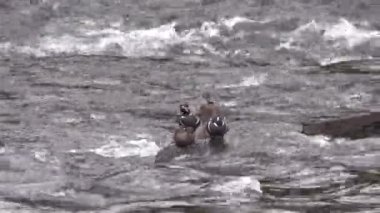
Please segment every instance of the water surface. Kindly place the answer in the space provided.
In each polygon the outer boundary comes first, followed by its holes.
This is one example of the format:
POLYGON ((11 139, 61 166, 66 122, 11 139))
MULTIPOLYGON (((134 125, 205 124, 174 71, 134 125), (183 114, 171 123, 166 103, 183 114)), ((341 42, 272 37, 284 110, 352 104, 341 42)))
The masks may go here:
POLYGON ((354 140, 346 138, 331 139, 323 135, 309 136, 301 134, 301 123, 312 117, 344 115, 357 111, 380 111, 380 78, 379 71, 380 39, 379 4, 376 0, 294 1, 170 0, 148 1, 59 0, 27 1, 0 1, 0 141, 5 144, 0 157, 0 206, 4 211, 19 212, 268 212, 380 212, 380 185, 379 181, 380 155, 379 137, 371 137, 354 140), (216 154, 181 155, 165 163, 155 165, 155 155, 170 143, 178 104, 187 101, 194 105, 200 103, 203 91, 210 91, 225 108, 231 131, 225 136, 229 146, 228 151, 216 154))

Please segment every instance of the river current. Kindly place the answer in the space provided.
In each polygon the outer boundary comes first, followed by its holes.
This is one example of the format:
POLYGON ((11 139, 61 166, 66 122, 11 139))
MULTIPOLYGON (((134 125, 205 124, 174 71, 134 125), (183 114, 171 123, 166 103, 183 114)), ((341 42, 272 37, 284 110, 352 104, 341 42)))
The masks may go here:
POLYGON ((380 111, 380 2, 375 0, 150 0, 14 0, 0 2, 0 141, 2 145, 0 156, 0 212, 168 212, 263 213, 380 212, 380 140, 378 136, 357 139, 333 138, 323 135, 308 136, 301 133, 302 123, 314 118, 344 115, 360 111, 380 111), (228 150, 221 153, 181 154, 159 164, 155 161, 157 153, 171 144, 177 106, 185 101, 195 106, 202 102, 202 92, 210 92, 223 107, 226 113, 230 130, 226 136, 228 150))

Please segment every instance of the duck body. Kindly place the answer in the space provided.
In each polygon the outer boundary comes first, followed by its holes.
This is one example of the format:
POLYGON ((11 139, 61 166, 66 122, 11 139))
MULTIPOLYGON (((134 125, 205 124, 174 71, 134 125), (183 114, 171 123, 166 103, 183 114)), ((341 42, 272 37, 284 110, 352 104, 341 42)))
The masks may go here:
POLYGON ((201 124, 200 119, 196 116, 191 114, 189 115, 178 115, 177 120, 178 124, 182 127, 191 127, 195 129, 201 124))
POLYGON ((201 105, 197 113, 197 116, 199 116, 200 120, 203 124, 207 122, 208 122, 209 119, 213 117, 220 116, 222 115, 222 113, 219 106, 213 102, 211 101, 209 101, 205 104, 201 105))
POLYGON ((223 136, 227 133, 229 129, 226 123, 225 118, 226 117, 216 116, 211 118, 210 118, 207 124, 206 130, 211 137, 218 137, 223 136))
POLYGON ((181 147, 185 147, 195 143, 194 130, 194 128, 190 127, 179 127, 179 128, 175 130, 173 138, 173 140, 176 146, 181 147))
POLYGON ((188 104, 182 104, 179 107, 179 111, 181 112, 177 115, 177 119, 176 120, 180 127, 189 127, 194 128, 194 130, 200 125, 200 121, 199 117, 191 113, 191 112, 190 108, 188 104))

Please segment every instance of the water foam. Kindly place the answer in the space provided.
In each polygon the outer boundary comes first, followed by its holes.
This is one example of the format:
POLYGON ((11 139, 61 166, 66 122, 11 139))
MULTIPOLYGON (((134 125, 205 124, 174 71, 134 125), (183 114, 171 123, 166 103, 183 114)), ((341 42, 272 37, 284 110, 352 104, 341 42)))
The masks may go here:
POLYGON ((225 204, 230 204, 234 205, 252 201, 253 198, 259 198, 262 193, 260 183, 257 179, 249 176, 245 176, 236 178, 226 181, 226 182, 213 185, 210 189, 218 194, 218 198, 225 204))
POLYGON ((303 52, 315 59, 322 65, 356 59, 366 59, 371 58, 370 50, 363 53, 354 49, 369 42, 376 44, 380 37, 380 31, 367 29, 364 27, 357 26, 353 23, 343 18, 341 18, 335 23, 318 22, 314 20, 297 28, 297 29, 288 34, 282 35, 282 41, 276 48, 276 50, 286 49, 292 51, 303 52))
POLYGON ((216 191, 224 193, 231 195, 240 194, 248 194, 252 191, 256 192, 260 194, 262 193, 260 183, 258 180, 252 177, 248 176, 244 176, 226 182, 222 184, 216 185, 210 188, 214 191, 216 191))
POLYGON ((35 159, 36 159, 42 162, 46 162, 49 154, 47 151, 48 150, 37 150, 39 151, 35 151, 34 154, 35 159))
POLYGON ((227 101, 220 103, 224 106, 229 107, 234 107, 238 105, 239 104, 235 101, 227 101))
POLYGON ((46 35, 28 42, 21 43, 14 43, 6 42, 0 44, 0 51, 7 53, 16 53, 29 55, 37 57, 42 57, 58 55, 115 55, 131 57, 156 56, 160 56, 165 55, 169 48, 173 45, 181 43, 185 38, 180 37, 174 30, 175 23, 171 23, 154 28, 125 31, 121 26, 115 25, 109 28, 101 28, 97 26, 86 26, 88 21, 81 24, 85 26, 81 26, 69 33, 66 32, 58 33, 60 29, 54 29, 52 33, 45 33, 46 35))
POLYGON ((0 43, 0 51, 4 53, 17 53, 41 57, 59 55, 111 55, 131 57, 169 57, 174 49, 177 55, 179 49, 184 54, 193 54, 198 55, 211 54, 223 57, 239 56, 238 52, 245 52, 245 48, 254 48, 251 52, 260 51, 262 45, 270 51, 282 50, 284 49, 296 54, 296 58, 304 57, 308 60, 312 60, 324 65, 341 61, 356 59, 368 58, 380 48, 380 32, 362 24, 358 26, 343 17, 334 23, 313 20, 292 31, 283 31, 272 24, 277 20, 267 21, 254 20, 244 17, 236 16, 231 18, 222 18, 216 21, 205 21, 198 27, 177 31, 178 23, 174 22, 151 28, 141 29, 127 29, 119 22, 99 25, 96 21, 87 19, 54 23, 45 28, 46 32, 42 32, 41 36, 22 43, 12 43, 8 42, 0 43), (235 43, 237 39, 250 45, 241 48, 239 42, 235 43), (260 42, 268 36, 272 37, 270 41, 260 42), (366 47, 370 44, 370 48, 366 47))
POLYGON ((261 22, 254 20, 246 18, 246 17, 237 16, 229 19, 221 19, 221 24, 227 27, 231 30, 237 25, 241 23, 264 23, 266 22, 261 22))
MULTIPOLYGON (((372 39, 376 39, 376 38, 380 39, 380 31, 370 30, 357 28, 357 27, 346 19, 342 18, 341 18, 338 23, 328 28, 325 28, 324 38, 327 40, 340 41, 344 42, 344 46, 348 47, 349 48, 354 48, 354 47, 362 44, 372 39)), ((335 46, 335 47, 339 47, 341 43, 337 42, 336 41, 335 46)))
POLYGON ((111 136, 107 139, 110 142, 98 148, 88 150, 102 156, 115 158, 119 158, 131 156, 147 157, 156 155, 159 150, 159 148, 154 141, 151 141, 151 139, 148 135, 142 134, 144 135, 137 135, 137 139, 133 140, 129 140, 123 137, 117 136, 111 136))
POLYGON ((142 56, 150 56, 163 55, 169 46, 181 42, 181 40, 176 33, 173 24, 167 24, 156 28, 136 30, 127 32, 117 28, 82 30, 80 36, 69 35, 65 35, 57 37, 51 36, 45 37, 40 40, 39 50, 46 55, 53 54, 73 54, 87 54, 85 55, 112 53, 118 55, 139 57, 142 56))
POLYGON ((101 29, 85 27, 77 29, 72 33, 66 33, 62 35, 54 35, 48 34, 39 38, 35 41, 23 44, 15 44, 8 42, 0 44, 0 48, 2 52, 11 53, 19 53, 39 57, 43 57, 55 55, 115 55, 131 57, 158 56, 165 56, 169 50, 171 46, 179 44, 190 38, 187 36, 179 36, 174 29, 175 23, 171 23, 154 28, 125 31, 121 28, 112 27, 112 28, 101 29))
POLYGON ((265 74, 262 74, 258 75, 254 75, 244 78, 241 82, 236 84, 231 84, 219 86, 222 88, 228 88, 245 87, 251 87, 258 86, 265 82, 267 75, 265 74))
POLYGON ((168 54, 173 46, 180 45, 184 45, 184 53, 192 53, 204 54, 204 51, 214 54, 220 54, 211 45, 207 43, 208 39, 221 36, 222 29, 232 29, 237 23, 253 21, 246 18, 240 17, 236 17, 229 19, 222 19, 216 22, 208 21, 204 22, 199 28, 192 28, 179 33, 176 30, 177 23, 174 22, 151 28, 130 30, 123 28, 122 23, 111 23, 109 27, 97 26, 96 21, 84 19, 82 20, 74 20, 72 24, 64 23, 51 23, 51 26, 46 28, 46 30, 41 37, 35 38, 28 42, 18 43, 12 43, 8 42, 0 43, 0 50, 4 53, 16 53, 30 55, 37 57, 42 57, 58 55, 117 55, 129 57, 145 57, 164 56, 168 54), (70 31, 64 30, 68 27, 71 27, 70 31))

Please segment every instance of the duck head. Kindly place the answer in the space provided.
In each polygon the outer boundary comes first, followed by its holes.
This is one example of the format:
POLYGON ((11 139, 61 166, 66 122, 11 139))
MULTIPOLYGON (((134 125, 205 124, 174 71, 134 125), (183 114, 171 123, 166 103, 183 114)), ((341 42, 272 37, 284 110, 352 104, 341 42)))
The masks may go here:
POLYGON ((181 116, 182 115, 190 115, 191 113, 191 111, 189 106, 186 102, 185 104, 180 104, 179 108, 181 116))

